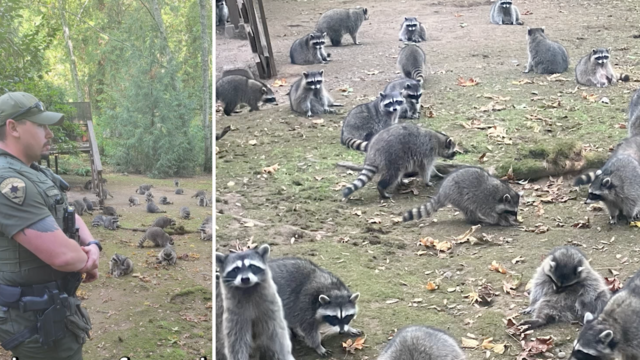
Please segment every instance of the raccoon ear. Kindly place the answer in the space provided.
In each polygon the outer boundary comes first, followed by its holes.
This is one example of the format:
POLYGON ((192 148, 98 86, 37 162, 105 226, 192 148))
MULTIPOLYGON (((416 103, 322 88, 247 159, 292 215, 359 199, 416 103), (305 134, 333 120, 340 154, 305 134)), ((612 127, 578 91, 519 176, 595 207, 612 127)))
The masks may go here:
POLYGON ((301 74, 305 77, 309 76, 308 75, 308 74, 306 71, 301 74))
POLYGON ((309 34, 310 38, 310 39, 314 39, 315 37, 316 36, 312 33, 309 34))
POLYGON ((505 194, 503 197, 503 202, 506 203, 511 203, 511 199, 512 200, 510 195, 509 194, 505 194))
POLYGON ((610 330, 606 330, 599 335, 599 339, 606 345, 612 340, 613 336, 613 332, 610 330))
POLYGON ((216 264, 220 267, 223 265, 226 259, 227 255, 220 253, 216 253, 216 264))
POLYGON ((583 324, 585 324, 593 320, 594 319, 593 315, 589 312, 586 312, 584 317, 583 324))
POLYGON ((524 191, 522 190, 516 193, 521 197, 524 196, 524 191))
POLYGON ((554 261, 549 261, 549 267, 552 269, 554 269, 556 264, 554 261))
POLYGON ((322 35, 323 39, 326 35, 326 32, 323 32, 322 35))
POLYGON ((411 84, 409 83, 408 82, 405 86, 405 89, 410 89, 411 88, 411 84))
POLYGON ((364 8, 363 11, 366 16, 368 13, 368 12, 367 8, 364 8))
POLYGON ((264 259, 266 260, 266 259, 270 253, 270 248, 268 244, 262 244, 257 250, 258 254, 264 259))
POLYGON ((579 274, 585 269, 583 268, 585 267, 581 266, 576 269, 576 273, 579 274))
POLYGON ((545 26, 542 26, 541 29, 544 34, 545 28, 545 26))
POLYGON ((597 53, 597 49, 593 48, 592 51, 593 54, 597 53))
POLYGON ((451 138, 447 138, 445 145, 447 147, 445 148, 449 148, 453 147, 454 143, 453 145, 453 139, 451 138))
POLYGON ((602 182, 602 186, 606 188, 610 187, 611 185, 611 179, 609 178, 605 178, 602 182))
POLYGON ((349 300, 353 303, 356 303, 360 296, 360 293, 358 292, 353 294, 352 294, 349 300))
POLYGON ((267 94, 268 92, 268 90, 264 87, 262 87, 261 90, 262 94, 267 94))
POLYGON ((380 97, 384 99, 385 97, 385 93, 384 92, 380 92, 379 95, 380 97))
POLYGON ((319 73, 322 77, 324 73, 324 69, 323 69, 319 71, 319 73))
POLYGON ((328 297, 325 295, 320 295, 319 298, 319 302, 323 305, 328 304, 330 301, 329 297, 328 297))
POLYGON ((610 47, 608 47, 607 50, 608 53, 611 53, 612 48, 610 47))

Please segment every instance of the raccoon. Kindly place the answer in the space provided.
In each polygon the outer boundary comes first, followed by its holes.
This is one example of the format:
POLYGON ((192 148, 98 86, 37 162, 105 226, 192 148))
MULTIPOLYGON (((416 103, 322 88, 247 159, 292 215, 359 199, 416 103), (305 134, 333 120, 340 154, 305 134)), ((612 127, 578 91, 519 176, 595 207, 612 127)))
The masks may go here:
POLYGON ((87 208, 87 206, 83 200, 74 200, 72 203, 74 207, 77 214, 81 216, 86 212, 91 215, 93 215, 87 208))
POLYGON ((98 201, 93 200, 91 201, 90 201, 92 205, 93 209, 98 209, 100 205, 98 201))
POLYGON ((229 15, 229 11, 227 5, 225 4, 225 0, 216 0, 216 27, 225 26, 229 15))
POLYGON ((202 196, 206 196, 206 190, 198 190, 195 194, 190 197, 193 198, 198 198, 202 196))
POLYGON ((399 118, 403 118, 418 119, 420 116, 420 112, 421 106, 420 101, 422 94, 421 84, 417 81, 407 78, 403 78, 390 82, 383 91, 384 93, 395 92, 401 92, 405 99, 405 103, 400 112, 399 118))
POLYGON ((215 316, 216 323, 215 328, 216 340, 215 345, 216 355, 215 360, 227 360, 225 349, 224 336, 223 332, 222 321, 224 315, 223 298, 222 300, 221 285, 220 274, 216 271, 215 291, 216 295, 216 299, 215 303, 216 307, 216 318, 215 316))
POLYGON ((114 198, 113 196, 107 188, 103 187, 102 192, 102 198, 99 193, 95 195, 101 199, 101 200, 105 200, 109 197, 114 198))
POLYGON ((175 265, 177 260, 177 255, 175 251, 171 245, 166 245, 160 252, 157 257, 157 264, 168 265, 175 265))
POLYGON ((443 181, 435 197, 421 206, 408 211, 402 216, 405 222, 429 216, 449 203, 460 210, 464 214, 467 221, 473 224, 478 224, 508 226, 513 226, 517 224, 517 218, 520 195, 507 184, 489 175, 484 169, 477 167, 465 167, 450 173, 443 181))
POLYGON ((154 196, 151 190, 147 191, 146 190, 145 196, 145 200, 148 201, 154 198, 154 196))
POLYGON ((313 32, 295 41, 290 48, 290 60, 292 64, 304 65, 321 64, 326 64, 329 60, 330 54, 327 54, 324 49, 325 43, 325 33, 313 32))
POLYGON ((411 325, 398 330, 394 336, 385 347, 379 355, 378 360, 464 360, 465 356, 455 340, 442 330, 420 325, 411 325))
POLYGON ((270 260, 269 267, 284 309, 284 316, 288 325, 296 335, 300 336, 309 347, 313 349, 322 357, 332 353, 321 345, 321 338, 334 333, 347 334, 354 337, 363 333, 359 330, 350 326, 351 321, 357 316, 357 303, 360 293, 352 293, 346 285, 337 277, 328 271, 321 268, 309 260, 291 257, 270 260))
POLYGON ((208 207, 210 206, 208 199, 207 200, 206 196, 199 196, 197 200, 197 206, 208 207))
POLYGON ((147 191, 150 191, 153 186, 154 185, 142 184, 144 185, 140 185, 138 189, 135 192, 141 195, 145 195, 147 191))
POLYGON ((556 42, 549 40, 544 33, 544 27, 540 28, 528 28, 527 36, 528 44, 528 60, 526 68, 523 72, 527 73, 533 70, 537 74, 551 74, 562 73, 567 70, 569 63, 567 51, 563 46, 556 42))
POLYGON ((608 210, 610 217, 610 224, 616 224, 619 220, 623 219, 629 222, 640 220, 640 183, 637 182, 640 177, 640 163, 634 158, 630 156, 620 155, 611 159, 597 172, 594 180, 590 186, 586 204, 594 203, 598 201, 603 201, 608 210))
POLYGON ((404 17, 404 18, 399 35, 399 40, 405 42, 411 42, 418 43, 422 41, 426 41, 426 30, 424 26, 418 21, 416 17, 404 17))
POLYGON ((161 210, 152 200, 148 200, 147 203, 146 207, 146 211, 149 213, 166 213, 166 211, 165 210, 161 210))
POLYGON ((348 113, 343 123, 341 134, 341 144, 352 149, 366 152, 370 140, 380 131, 398 122, 400 112, 406 101, 400 92, 394 92, 386 93, 382 92, 374 101, 356 106, 348 113))
POLYGON ((106 225, 105 224, 105 216, 101 215, 96 215, 92 221, 92 227, 97 227, 106 225))
POLYGON ((159 203, 162 205, 171 205, 174 203, 170 201, 169 201, 167 197, 165 196, 161 196, 159 199, 159 203))
POLYGON ((179 214, 180 218, 185 219, 189 219, 190 217, 190 211, 188 207, 181 207, 179 211, 179 214))
POLYGON ((357 38, 359 29, 364 21, 369 19, 368 10, 359 6, 353 9, 333 9, 326 12, 320 17, 316 26, 316 31, 323 33, 326 33, 333 46, 340 46, 341 44, 343 35, 348 33, 351 37, 355 45, 361 45, 357 38))
POLYGON ((538 268, 532 282, 532 287, 530 293, 530 305, 523 313, 533 313, 532 319, 523 321, 518 325, 527 325, 532 329, 556 322, 568 322, 581 320, 586 313, 599 314, 604 308, 610 297, 610 292, 602 277, 592 269, 584 255, 578 248, 570 246, 561 246, 553 249, 538 268))
POLYGON ((128 200, 130 208, 132 206, 136 206, 140 205, 140 202, 138 198, 133 196, 130 196, 128 200))
POLYGON ((175 190, 174 194, 178 195, 182 195, 184 194, 184 190, 180 188, 179 188, 175 190))
MULTIPOLYGON (((640 163, 640 136, 633 136, 625 139, 617 145, 608 160, 603 167, 603 168, 607 166, 611 161, 617 157, 622 156, 628 156, 633 158, 640 163)), ((590 172, 585 174, 578 177, 574 180, 574 186, 586 185, 591 183, 595 180, 596 176, 600 176, 601 170, 600 173, 596 172, 590 172)))
POLYGON ((110 267, 109 274, 116 278, 122 276, 132 273, 133 269, 133 263, 131 259, 125 256, 114 253, 114 254, 110 261, 110 267))
POLYGON ((167 244, 174 245, 173 239, 167 234, 166 234, 162 228, 152 226, 146 231, 144 236, 139 240, 138 247, 143 249, 143 245, 146 240, 152 241, 155 247, 166 247, 167 244))
POLYGON ((327 114, 334 114, 337 112, 329 107, 336 106, 342 106, 341 104, 335 103, 324 87, 324 70, 316 71, 303 72, 301 77, 292 85, 289 93, 290 105, 293 112, 310 117, 314 115, 327 114))
POLYGON ((201 238, 201 240, 206 241, 212 241, 212 218, 213 217, 209 216, 204 219, 204 220, 202 224, 199 229, 201 238))
MULTIPOLYGON (((229 125, 224 128, 223 129, 220 133, 216 133, 216 141, 220 140, 221 139, 231 130, 231 125, 230 127, 229 125)), ((178 186, 177 184, 176 186, 178 186)))
POLYGON ((230 116, 239 103, 245 103, 250 106, 250 111, 255 111, 259 110, 258 103, 261 102, 268 104, 278 105, 275 96, 272 90, 269 86, 262 82, 237 75, 231 75, 218 80, 216 84, 216 100, 224 103, 224 107, 223 111, 225 115, 230 116))
POLYGON ((180 183, 178 179, 174 179, 173 182, 174 182, 174 186, 177 188, 178 188, 180 183))
POLYGON ((405 46, 400 51, 398 56, 397 65, 405 77, 411 79, 418 81, 421 85, 424 84, 425 78, 425 74, 426 56, 422 48, 418 45, 414 43, 405 43, 405 46))
POLYGON ((505 25, 521 25, 525 24, 521 21, 520 13, 517 7, 513 4, 511 0, 497 0, 491 5, 490 16, 490 21, 492 24, 505 25))
POLYGON ((421 128, 414 124, 406 123, 391 126, 379 132, 369 143, 363 169, 355 181, 343 189, 343 197, 347 198, 374 178, 376 174, 380 174, 377 188, 381 198, 390 198, 386 190, 393 190, 400 181, 405 173, 414 172, 419 172, 425 184, 431 187, 430 178, 436 158, 441 157, 448 159, 454 159, 456 146, 454 140, 443 133, 421 128))
POLYGON ((598 48, 592 50, 589 54, 581 58, 576 66, 575 71, 576 82, 582 85, 600 87, 605 87, 611 84, 615 84, 618 80, 623 81, 629 81, 629 76, 625 74, 618 75, 614 71, 610 61, 611 48, 598 48))
POLYGON ((114 207, 110 206, 104 206, 102 209, 102 213, 105 215, 109 216, 113 216, 118 217, 117 211, 116 211, 114 207))
POLYGON ((158 227, 163 229, 170 226, 174 226, 176 225, 176 221, 166 216, 162 216, 157 218, 151 226, 152 227, 158 227))
POLYGON ((88 199, 87 197, 83 197, 82 201, 83 201, 85 205, 87 210, 89 211, 93 211, 94 209, 93 203, 89 200, 88 199))
POLYGON ((216 311, 222 313, 222 329, 216 329, 221 330, 227 358, 231 360, 240 360, 249 359, 252 353, 261 353, 261 359, 286 360, 295 360, 291 354, 292 347, 287 326, 284 317, 283 305, 277 292, 270 268, 267 264, 270 251, 269 246, 265 244, 256 249, 226 255, 216 252, 216 265, 220 270, 222 279, 220 288, 223 308, 216 311))
POLYGON ((92 184, 92 180, 87 180, 89 181, 85 182, 84 186, 83 186, 85 190, 92 190, 93 186, 92 184))
POLYGON ((105 229, 112 230, 117 230, 118 227, 120 227, 119 222, 119 218, 116 216, 105 216, 103 225, 105 229))
POLYGON ((254 75, 249 69, 245 68, 234 68, 236 69, 232 69, 224 70, 221 76, 221 77, 225 77, 233 75, 236 75, 243 76, 250 79, 255 79, 254 75))
POLYGON ((628 111, 628 115, 629 119, 628 124, 629 137, 635 137, 636 135, 640 135, 640 88, 634 92, 630 103, 628 111))
POLYGON ((571 359, 579 360, 592 359, 613 360, 617 358, 625 360, 637 359, 640 354, 640 325, 638 321, 638 314, 640 310, 640 276, 637 272, 633 277, 626 282, 623 289, 614 295, 608 302, 599 316, 595 316, 590 313, 586 313, 583 321, 584 325, 581 330, 576 341, 571 355, 571 359))

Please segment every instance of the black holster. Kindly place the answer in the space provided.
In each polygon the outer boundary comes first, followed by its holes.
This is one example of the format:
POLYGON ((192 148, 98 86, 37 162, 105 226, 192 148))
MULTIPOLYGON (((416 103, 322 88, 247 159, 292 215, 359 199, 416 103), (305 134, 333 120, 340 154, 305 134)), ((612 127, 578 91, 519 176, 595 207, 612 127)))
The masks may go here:
POLYGON ((66 333, 65 320, 67 313, 68 301, 67 294, 63 293, 62 294, 55 290, 48 293, 48 295, 53 301, 53 306, 52 306, 37 316, 37 327, 41 345, 45 348, 52 346, 54 341, 65 337, 66 333))

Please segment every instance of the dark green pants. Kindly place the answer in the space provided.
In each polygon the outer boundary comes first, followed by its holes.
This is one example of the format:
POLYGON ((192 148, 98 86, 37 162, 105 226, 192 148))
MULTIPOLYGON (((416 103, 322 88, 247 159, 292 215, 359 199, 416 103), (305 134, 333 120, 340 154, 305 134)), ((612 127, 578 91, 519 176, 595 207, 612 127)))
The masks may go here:
MULTIPOLYGON (((55 341, 53 346, 46 349, 42 347, 39 341, 39 337, 36 335, 11 350, 13 355, 21 359, 34 360, 82 360, 82 349, 83 345, 78 342, 75 335, 71 332, 67 330, 65 337, 55 341)), ((36 312, 30 312, 22 313, 19 309, 0 307, 0 343, 10 338, 24 329, 29 327, 36 323, 36 312)))

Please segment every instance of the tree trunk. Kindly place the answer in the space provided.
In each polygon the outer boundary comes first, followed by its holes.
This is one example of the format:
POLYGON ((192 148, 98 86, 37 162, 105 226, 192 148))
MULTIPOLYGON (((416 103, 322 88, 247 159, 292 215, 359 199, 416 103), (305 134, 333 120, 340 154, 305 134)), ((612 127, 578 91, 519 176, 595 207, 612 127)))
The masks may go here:
POLYGON ((158 0, 151 0, 152 4, 152 9, 153 15, 159 29, 163 46, 165 49, 165 54, 168 66, 172 63, 173 57, 169 46, 165 28, 163 20, 161 14, 161 10, 158 4, 158 0))
POLYGON ((201 37, 202 44, 201 55, 202 77, 202 91, 203 95, 202 110, 202 120, 205 139, 204 150, 205 151, 203 169, 206 172, 211 172, 212 168, 212 152, 211 129, 209 119, 211 108, 211 103, 210 82, 211 74, 209 65, 211 52, 209 50, 209 45, 212 41, 208 30, 212 27, 207 23, 207 14, 211 15, 211 9, 206 5, 212 3, 208 0, 199 0, 200 8, 200 15, 201 37))
POLYGON ((77 102, 83 102, 84 98, 82 90, 80 85, 76 62, 76 60, 73 52, 73 48, 68 27, 67 22, 64 4, 64 0, 58 0, 58 5, 60 13, 65 41, 68 49, 71 72, 77 96, 77 102))

